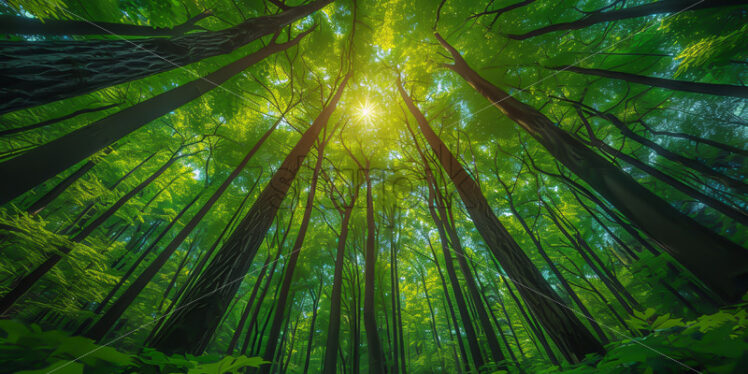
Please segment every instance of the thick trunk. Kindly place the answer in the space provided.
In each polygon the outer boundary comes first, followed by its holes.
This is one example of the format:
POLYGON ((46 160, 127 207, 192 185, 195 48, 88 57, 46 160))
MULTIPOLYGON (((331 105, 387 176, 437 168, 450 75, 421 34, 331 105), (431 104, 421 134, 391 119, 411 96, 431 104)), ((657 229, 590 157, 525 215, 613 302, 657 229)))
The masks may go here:
POLYGON ((745 4, 745 0, 662 0, 657 2, 610 11, 605 12, 601 11, 595 12, 575 21, 555 24, 547 26, 522 34, 510 34, 505 36, 517 40, 522 40, 556 31, 567 30, 575 30, 585 28, 595 24, 665 13, 679 13, 685 11, 695 10, 734 5, 745 4))
MULTIPOLYGON (((324 155, 324 149, 329 138, 325 139, 323 133, 323 139, 318 142, 317 149, 318 147, 317 157, 309 186, 306 204, 301 223, 285 269, 279 296, 275 301, 276 306, 276 310, 265 347, 263 358, 268 361, 274 361, 274 355, 276 351, 282 323, 286 312, 286 306, 289 301, 289 297, 296 267, 309 225, 314 205, 314 201, 320 172, 324 155)), ((268 373, 271 367, 266 365, 259 371, 262 373, 268 373)))
POLYGON ((5 99, 0 106, 0 114, 81 95, 118 84, 143 78, 197 62, 210 57, 227 54, 264 36, 278 32, 287 25, 314 12, 331 2, 331 0, 318 0, 306 5, 296 7, 279 14, 249 19, 234 27, 218 31, 196 33, 169 38, 51 41, 0 41, 0 55, 4 56, 0 66, 1 96, 5 99))
MULTIPOLYGON (((102 111, 121 105, 121 103, 107 105, 91 108, 82 109, 63 116, 29 125, 0 131, 0 136, 5 136, 48 126, 83 114, 102 111)), ((2 25, 2 20, 0 20, 0 25, 2 25)))
POLYGON ((32 188, 136 130, 155 119, 175 110, 208 92, 254 64, 273 54, 297 44, 311 30, 307 30, 288 42, 279 44, 272 43, 256 52, 241 58, 205 76, 170 90, 83 127, 10 160, 0 164, 0 180, 15 180, 12 184, 7 183, 0 185, 0 205, 4 204, 32 188))
POLYGON ((644 76, 635 74, 599 69, 584 68, 576 66, 568 66, 549 67, 549 69, 561 71, 568 71, 583 74, 603 77, 612 79, 623 80, 629 82, 679 91, 742 98, 748 98, 748 86, 740 86, 724 84, 706 83, 683 81, 661 78, 644 76))
POLYGON ((97 340, 102 339, 108 330, 130 305, 176 250, 191 233, 248 163, 256 152, 277 126, 281 120, 277 120, 273 125, 258 141, 226 179, 180 231, 128 288, 112 306, 84 336, 97 340))
POLYGON ((375 307, 375 276, 376 254, 377 250, 375 240, 375 229, 372 189, 372 182, 369 174, 369 170, 364 170, 367 188, 366 191, 366 213, 367 233, 364 258, 365 262, 364 273, 365 280, 363 317, 367 340, 368 351, 369 369, 369 374, 380 374, 385 373, 385 359, 378 332, 376 320, 375 307))
POLYGON ((46 19, 42 22, 41 20, 21 16, 5 15, 0 15, 0 34, 32 35, 37 36, 76 35, 100 35, 113 34, 123 36, 178 36, 201 28, 195 26, 195 23, 211 15, 211 12, 207 11, 199 14, 183 23, 170 28, 165 28, 128 24, 104 22, 95 22, 84 20, 68 20, 46 19))
POLYGON ((176 309, 155 337, 152 346, 166 353, 188 353, 199 354, 203 352, 227 307, 239 287, 240 281, 246 273, 274 218, 278 209, 308 152, 338 103, 350 75, 348 73, 341 83, 335 95, 291 151, 247 214, 193 286, 188 290, 180 303, 187 304, 176 309))
MULTIPOLYGON (((52 254, 41 264, 28 274, 22 278, 14 288, 0 299, 0 313, 5 312, 37 282, 63 258, 63 255, 69 254, 72 249, 66 246, 62 246, 58 248, 59 253, 52 254)), ((79 243, 85 239, 97 228, 113 215, 133 197, 156 179, 181 157, 171 157, 168 161, 149 177, 123 196, 108 209, 83 229, 71 239, 72 242, 79 243)))
POLYGON ((453 56, 456 64, 451 67, 506 115, 526 130, 558 160, 592 187, 635 224, 661 245, 663 249, 698 277, 727 302, 738 300, 748 288, 748 253, 739 246, 705 228, 638 183, 634 179, 574 138, 537 110, 516 100, 481 77, 467 65, 458 52, 437 34, 439 41, 453 56), (704 256, 704 248, 708 248, 708 256, 704 256))
POLYGON ((536 267, 496 217, 479 187, 431 128, 426 119, 401 86, 397 85, 401 96, 417 121, 421 131, 454 184, 475 226, 496 260, 501 261, 502 267, 517 286, 522 297, 556 344, 559 349, 570 362, 579 362, 587 353, 603 352, 602 346, 571 311, 567 308, 536 267))
POLYGON ((340 342, 341 298, 342 292, 343 270, 345 255, 345 250, 346 240, 349 232, 348 225, 360 190, 360 186, 356 185, 350 202, 344 209, 341 225, 341 230, 338 239, 333 279, 333 283, 330 298, 330 309, 326 345, 322 373, 325 374, 335 374, 337 366, 337 354, 340 342))

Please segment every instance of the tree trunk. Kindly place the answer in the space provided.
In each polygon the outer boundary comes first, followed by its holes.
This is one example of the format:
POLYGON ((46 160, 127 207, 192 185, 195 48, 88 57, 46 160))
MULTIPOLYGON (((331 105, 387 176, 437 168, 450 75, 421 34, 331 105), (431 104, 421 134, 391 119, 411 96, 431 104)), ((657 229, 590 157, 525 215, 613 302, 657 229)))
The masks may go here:
POLYGON ((348 230, 349 223, 360 189, 360 185, 356 185, 350 202, 345 207, 342 217, 341 226, 341 230, 338 238, 332 288, 330 296, 330 307, 329 320, 323 365, 322 374, 335 374, 337 366, 337 354, 340 343, 341 296, 342 294, 343 269, 345 256, 345 247, 349 229, 348 230))
POLYGON ((315 333, 316 319, 317 321, 319 303, 321 296, 322 289, 323 283, 320 278, 320 285, 314 298, 313 303, 312 321, 311 322, 309 336, 305 352, 305 358, 304 363, 303 374, 307 374, 309 369, 311 354, 313 348, 313 344, 315 333))
MULTIPOLYGON (((102 111, 121 105, 123 103, 115 103, 115 104, 83 109, 73 112, 63 116, 29 125, 0 131, 0 136, 5 136, 48 126, 83 114, 102 111)), ((4 16, 0 16, 0 25, 3 25, 1 18, 4 16)))
POLYGON ((562 129, 554 125, 552 121, 535 109, 518 101, 484 79, 468 66, 456 50, 437 34, 439 41, 453 56, 455 63, 451 67, 506 115, 525 129, 558 160, 592 187, 634 223, 661 245, 663 249, 698 277, 727 302, 738 300, 748 288, 748 254, 744 249, 700 225, 639 184, 627 174, 585 146, 562 129), (704 256, 703 248, 708 248, 709 256, 704 256))
POLYGON ((270 261, 271 257, 272 256, 268 255, 265 262, 262 267, 253 287, 239 321, 236 327, 226 351, 226 355, 233 355, 237 343, 242 333, 244 326, 246 323, 258 292, 270 261))
MULTIPOLYGON (((597 138, 593 137, 589 142, 589 144, 612 156, 620 159, 643 171, 665 183, 682 193, 700 201, 707 206, 744 225, 748 225, 748 213, 733 207, 694 188, 654 167, 651 166, 630 155, 626 154, 597 138)), ((580 117, 585 126, 589 125, 585 117, 580 117)))
MULTIPOLYGON (((149 122, 177 109, 208 92, 254 64, 273 54, 287 49, 296 44, 312 30, 309 29, 288 42, 279 44, 273 43, 253 53, 239 59, 205 76, 170 90, 83 127, 10 160, 0 164, 0 180, 15 180, 11 185, 7 183, 0 185, 0 205, 4 204, 30 189, 88 157, 94 153, 138 129, 149 122)), ((131 46, 126 47, 131 50, 131 46)))
MULTIPOLYGON (((202 194, 202 190, 175 216, 167 226, 146 249, 142 251, 141 255, 131 264, 126 272, 121 276, 115 285, 93 311, 94 315, 100 314, 121 287, 135 271, 145 258, 151 253, 158 243, 180 219, 186 212, 199 198, 202 194)), ((76 333, 76 334, 82 334, 93 319, 93 317, 89 317, 86 321, 83 322, 76 333)), ((114 268, 117 264, 114 264, 110 267, 114 268)))
POLYGON ((160 302, 158 306, 155 310, 157 315, 160 315, 163 308, 163 306, 167 299, 169 294, 174 287, 179 277, 179 274, 185 266, 190 255, 196 244, 198 239, 196 237, 189 246, 186 252, 181 261, 178 265, 175 272, 165 290, 163 294, 160 302))
POLYGON ((402 85, 398 84, 399 92, 411 112, 417 121, 422 133, 454 184, 475 226, 496 260, 502 261, 502 266, 518 289, 522 297, 566 358, 571 362, 580 362, 587 353, 598 353, 604 351, 602 346, 571 311, 566 306, 542 276, 535 266, 496 217, 476 182, 470 177, 454 156, 430 127, 426 119, 403 89, 402 85))
MULTIPOLYGON (((482 301, 478 287, 468 264, 465 253, 462 247, 460 238, 456 231, 453 218, 451 214, 451 203, 445 199, 443 195, 434 182, 432 178, 426 177, 432 181, 430 188, 436 198, 436 206, 439 214, 437 218, 441 221, 441 225, 447 235, 456 257, 471 299, 473 300, 475 306, 475 310, 484 333, 493 361, 497 363, 502 361, 506 358, 501 350, 498 338, 491 324, 488 314, 482 301)), ((432 174, 428 170, 426 174, 432 174)))
POLYGON ((45 194, 38 199, 27 208, 26 211, 29 215, 36 215, 46 208, 49 203, 50 203, 58 197, 69 187, 83 176, 97 164, 93 160, 89 160, 74 172, 61 181, 45 194))
POLYGON ((32 35, 36 36, 77 35, 103 35, 112 34, 122 36, 179 36, 190 31, 202 29, 194 24, 211 15, 211 11, 205 11, 181 24, 167 28, 117 23, 70 20, 46 19, 42 22, 41 20, 21 16, 5 15, 0 15, 0 34, 32 35))
MULTIPOLYGON (((0 299, 0 313, 4 313, 38 281, 62 259, 64 255, 69 254, 72 249, 66 246, 62 246, 57 249, 61 254, 57 253, 50 255, 43 263, 39 265, 32 271, 21 279, 15 287, 0 299)), ((127 202, 151 183, 170 167, 174 162, 183 157, 183 156, 172 157, 149 177, 123 196, 108 209, 83 229, 70 240, 75 243, 80 243, 85 239, 97 228, 118 211, 127 202)))
POLYGON ((506 193, 506 198, 510 209, 515 219, 517 219, 535 246, 541 256, 559 281, 569 297, 573 300, 587 320, 603 345, 607 344, 609 341, 601 328, 582 301, 563 276, 561 272, 547 253, 535 234, 534 234, 525 220, 519 213, 516 207, 510 190, 497 173, 497 179, 503 187, 506 193))
MULTIPOLYGON (((313 209, 318 180, 323 160, 325 147, 329 139, 324 132, 323 137, 317 144, 317 159, 315 163, 309 187, 306 204, 299 230, 289 256, 288 262, 284 270, 284 274, 279 296, 275 301, 276 312, 271 325, 263 356, 266 361, 274 361, 274 355, 276 351, 282 325, 286 311, 286 306, 289 301, 289 296, 296 266, 303 245, 313 209)), ((269 373, 270 366, 266 365, 260 369, 260 373, 269 373)))
POLYGON ((524 0, 517 3, 512 4, 501 8, 489 11, 485 11, 474 15, 468 18, 475 18, 487 15, 494 15, 489 27, 492 27, 501 15, 510 11, 531 4, 537 0, 524 0))
POLYGON ((713 147, 738 155, 745 157, 748 157, 748 150, 741 149, 733 146, 708 139, 693 135, 678 132, 662 131, 654 129, 647 125, 642 121, 638 122, 654 135, 668 136, 669 137, 685 139, 692 141, 698 144, 706 144, 713 147))
POLYGON ((743 194, 748 194, 748 185, 740 181, 730 177, 698 161, 670 151, 630 129, 627 125, 616 116, 609 113, 601 112, 580 102, 571 100, 561 99, 569 102, 580 110, 584 110, 592 115, 600 117, 613 124, 625 136, 637 142, 650 149, 658 155, 698 172, 723 184, 743 194))
MULTIPOLYGON (((471 372, 468 356, 463 343, 459 326, 452 302, 449 296, 447 283, 439 265, 435 251, 431 242, 427 237, 428 242, 434 263, 440 278, 444 295, 449 312, 456 334, 455 338, 458 343, 464 367, 466 372, 471 372)), ((456 363, 455 361, 455 366, 460 366, 456 363)), ((449 317, 448 322, 449 324, 449 317)))
POLYGON ((335 94, 319 115, 291 151, 247 214, 193 286, 188 290, 180 303, 185 303, 184 307, 176 308, 161 330, 154 338, 152 346, 163 352, 170 353, 188 353, 199 354, 203 352, 227 307, 240 285, 240 281, 246 273, 290 186, 313 143, 333 112, 349 78, 350 72, 343 79, 335 94))
MULTIPOLYGON (((309 4, 293 8, 280 14, 249 19, 238 25, 224 30, 194 33, 170 38, 48 41, 0 41, 0 53, 4 58, 0 79, 4 82, 0 89, 0 95, 5 99, 0 106, 0 114, 81 95, 118 84, 144 78, 155 74, 191 64, 210 57, 227 54, 261 37, 281 31, 285 26, 312 13, 328 4, 332 0, 318 0, 309 4)), ((205 79, 218 84, 222 83, 213 79, 205 79)))
POLYGON ((516 40, 522 40, 556 31, 567 30, 575 30, 585 28, 595 24, 665 13, 679 13, 685 11, 704 9, 726 6, 745 4, 745 0, 705 0, 701 1, 689 0, 662 0, 657 2, 610 11, 604 12, 600 11, 594 12, 576 21, 560 23, 547 26, 522 34, 509 34, 504 36, 516 40))
POLYGON ((112 306, 84 336, 98 341, 103 338, 109 328, 119 318, 166 262, 187 237, 191 234, 194 229, 218 200, 251 159, 256 152, 274 130, 280 122, 280 118, 263 135, 227 178, 210 197, 201 208, 180 231, 128 288, 112 306))
MULTIPOLYGON (((445 261, 445 266, 450 282, 457 307, 464 327, 472 361, 475 366, 476 370, 480 370, 484 363, 476 332, 473 326, 466 302, 458 281, 448 246, 448 239, 443 226, 438 218, 436 211, 433 207, 435 201, 429 200, 429 210, 439 233, 442 250, 445 261)), ((435 256, 434 261, 438 261, 435 256)))
MULTIPOLYGON (((375 241, 375 227, 371 177, 367 168, 364 172, 366 183, 366 213, 367 233, 364 258, 365 262, 364 274, 365 280, 363 318, 367 339, 369 366, 369 374, 381 374, 385 373, 385 359, 380 340, 377 327, 374 301, 375 283, 375 268, 377 247, 375 241)), ((368 161, 366 167, 369 168, 368 161)))
POLYGON ((748 98, 748 86, 740 86, 724 84, 693 82, 651 77, 628 73, 599 69, 593 69, 567 65, 566 66, 548 67, 548 69, 562 71, 568 71, 583 74, 597 76, 640 84, 663 88, 672 90, 712 95, 743 98, 748 98))

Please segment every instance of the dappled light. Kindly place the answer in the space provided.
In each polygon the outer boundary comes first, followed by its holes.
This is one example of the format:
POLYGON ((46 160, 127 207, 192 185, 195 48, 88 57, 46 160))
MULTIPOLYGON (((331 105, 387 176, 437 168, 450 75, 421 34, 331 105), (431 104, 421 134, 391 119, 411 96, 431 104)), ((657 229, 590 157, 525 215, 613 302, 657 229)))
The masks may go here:
POLYGON ((748 91, 747 2, 714 0, 385 0, 13 0, 0 3, 0 268, 0 373, 181 373, 306 374, 743 373, 748 362, 748 91))

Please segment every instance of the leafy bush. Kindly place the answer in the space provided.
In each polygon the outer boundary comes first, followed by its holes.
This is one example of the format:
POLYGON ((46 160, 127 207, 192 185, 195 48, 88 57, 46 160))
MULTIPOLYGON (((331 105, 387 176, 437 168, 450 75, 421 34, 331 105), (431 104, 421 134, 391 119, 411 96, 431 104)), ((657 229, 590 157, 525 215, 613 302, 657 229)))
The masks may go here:
POLYGON ((713 314, 702 316, 693 321, 683 321, 679 318, 671 318, 669 314, 656 316, 654 309, 638 312, 628 321, 631 326, 643 331, 652 331, 647 336, 630 339, 626 339, 608 344, 605 356, 589 355, 585 361, 577 365, 561 369, 544 365, 527 369, 530 373, 565 373, 569 374, 596 373, 674 373, 689 372, 691 368, 701 372, 716 373, 738 373, 748 367, 748 304, 741 304, 733 308, 721 310, 713 314))
POLYGON ((51 331, 43 331, 36 325, 27 326, 20 322, 9 320, 0 320, 0 360, 3 364, 0 368, 1 373, 38 374, 53 372, 59 374, 154 373, 223 374, 228 373, 239 374, 240 370, 247 367, 257 367, 268 362, 259 357, 207 355, 197 357, 190 355, 176 355, 168 356, 155 350, 147 348, 137 355, 123 353, 111 347, 96 344, 90 339, 55 330, 51 331))

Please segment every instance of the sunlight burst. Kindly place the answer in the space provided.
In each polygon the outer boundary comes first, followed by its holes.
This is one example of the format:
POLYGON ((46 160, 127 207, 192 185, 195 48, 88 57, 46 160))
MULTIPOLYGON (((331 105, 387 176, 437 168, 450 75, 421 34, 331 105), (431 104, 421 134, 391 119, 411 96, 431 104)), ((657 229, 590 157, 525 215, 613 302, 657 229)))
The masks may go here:
POLYGON ((370 121, 374 118, 376 114, 376 107, 367 101, 361 104, 358 108, 355 115, 359 120, 366 121, 370 121))

